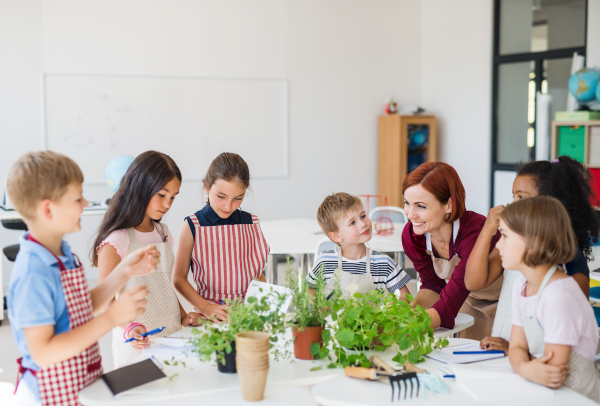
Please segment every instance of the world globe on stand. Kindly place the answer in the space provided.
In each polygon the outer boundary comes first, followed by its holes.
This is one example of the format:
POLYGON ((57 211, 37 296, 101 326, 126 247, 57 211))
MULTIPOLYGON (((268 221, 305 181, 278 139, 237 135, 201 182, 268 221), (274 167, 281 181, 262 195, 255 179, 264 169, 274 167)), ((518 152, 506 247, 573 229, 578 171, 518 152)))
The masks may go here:
POLYGON ((114 158, 110 161, 106 167, 105 172, 105 180, 109 188, 112 192, 116 192, 118 190, 121 180, 127 171, 129 167, 134 160, 134 158, 130 156, 126 155, 121 155, 114 158))
POLYGON ((586 103, 593 101, 596 97, 598 84, 600 80, 600 72, 594 69, 587 68, 583 68, 572 75, 569 80, 568 87, 571 94, 580 102, 586 103))

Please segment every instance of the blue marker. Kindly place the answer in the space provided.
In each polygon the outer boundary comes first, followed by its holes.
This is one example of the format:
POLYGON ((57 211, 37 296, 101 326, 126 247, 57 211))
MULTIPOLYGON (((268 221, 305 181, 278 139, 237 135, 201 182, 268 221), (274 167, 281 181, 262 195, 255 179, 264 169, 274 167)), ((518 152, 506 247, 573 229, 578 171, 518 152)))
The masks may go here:
POLYGON ((225 305, 225 302, 221 300, 218 301, 223 305, 225 305))
MULTIPOLYGON (((144 338, 150 335, 156 334, 163 331, 166 327, 163 326, 163 327, 152 330, 142 334, 143 339, 144 338)), ((127 340, 124 342, 126 343, 130 342, 138 339, 134 338, 131 338, 127 340)))
POLYGON ((463 355, 464 354, 504 354, 504 351, 498 350, 491 350, 487 351, 454 351, 453 354, 463 355))

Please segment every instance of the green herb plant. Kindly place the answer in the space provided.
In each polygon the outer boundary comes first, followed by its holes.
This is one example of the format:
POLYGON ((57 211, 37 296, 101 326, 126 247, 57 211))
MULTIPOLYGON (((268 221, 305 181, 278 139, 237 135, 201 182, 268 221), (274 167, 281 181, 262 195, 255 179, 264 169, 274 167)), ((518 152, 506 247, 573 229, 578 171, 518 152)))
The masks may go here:
POLYGON ((225 353, 230 355, 237 333, 251 331, 264 331, 270 335, 270 349, 276 360, 290 358, 291 353, 287 348, 289 343, 285 342, 281 345, 276 345, 285 330, 284 319, 286 313, 280 314, 279 310, 285 301, 287 297, 277 292, 272 291, 258 299, 254 297, 247 297, 247 303, 240 299, 228 302, 228 320, 220 324, 206 323, 204 328, 200 329, 196 328, 192 330, 194 337, 190 340, 194 346, 193 353, 202 361, 211 361, 212 355, 216 352, 217 361, 225 365, 225 353), (271 310, 272 302, 276 305, 275 310, 271 310))
MULTIPOLYGON (((397 352, 393 360, 401 365, 408 361, 414 364, 424 360, 423 356, 436 349, 448 346, 448 340, 442 339, 434 340, 431 319, 424 308, 418 305, 413 309, 406 301, 398 299, 395 295, 374 290, 366 294, 356 293, 349 299, 338 298, 333 306, 331 330, 324 330, 324 345, 320 352, 321 359, 329 358, 328 368, 333 368, 360 365, 368 368, 371 364, 368 358, 371 351, 383 351, 391 347, 395 348, 397 352)), ((415 300, 411 295, 405 295, 408 300, 415 300)))

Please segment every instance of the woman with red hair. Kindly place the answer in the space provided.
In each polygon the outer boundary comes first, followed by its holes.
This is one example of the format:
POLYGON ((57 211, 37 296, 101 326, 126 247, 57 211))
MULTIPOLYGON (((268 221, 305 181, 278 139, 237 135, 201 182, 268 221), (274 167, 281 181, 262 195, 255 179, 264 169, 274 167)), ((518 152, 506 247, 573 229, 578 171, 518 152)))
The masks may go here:
MULTIPOLYGON (((404 211, 409 220, 403 231, 402 242, 405 254, 412 262, 421 279, 422 285, 413 304, 418 304, 426 308, 432 319, 432 327, 453 328, 458 312, 471 314, 475 319, 475 325, 461 332, 461 337, 479 340, 490 334, 498 298, 502 284, 501 278, 485 289, 477 292, 471 292, 465 287, 464 278, 467 261, 486 220, 485 216, 465 209, 465 190, 457 173, 453 167, 443 162, 429 162, 421 165, 407 176, 403 183, 404 211)), ((498 232, 490 243, 490 252, 500 237, 498 232)))

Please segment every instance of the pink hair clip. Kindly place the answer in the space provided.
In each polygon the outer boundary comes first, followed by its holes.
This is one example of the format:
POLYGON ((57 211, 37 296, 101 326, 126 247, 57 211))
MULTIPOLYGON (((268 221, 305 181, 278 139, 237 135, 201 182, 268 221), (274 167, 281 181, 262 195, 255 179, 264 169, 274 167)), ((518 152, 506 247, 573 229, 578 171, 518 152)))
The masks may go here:
POLYGON ((559 159, 555 159, 551 161, 552 164, 559 163, 559 159))

